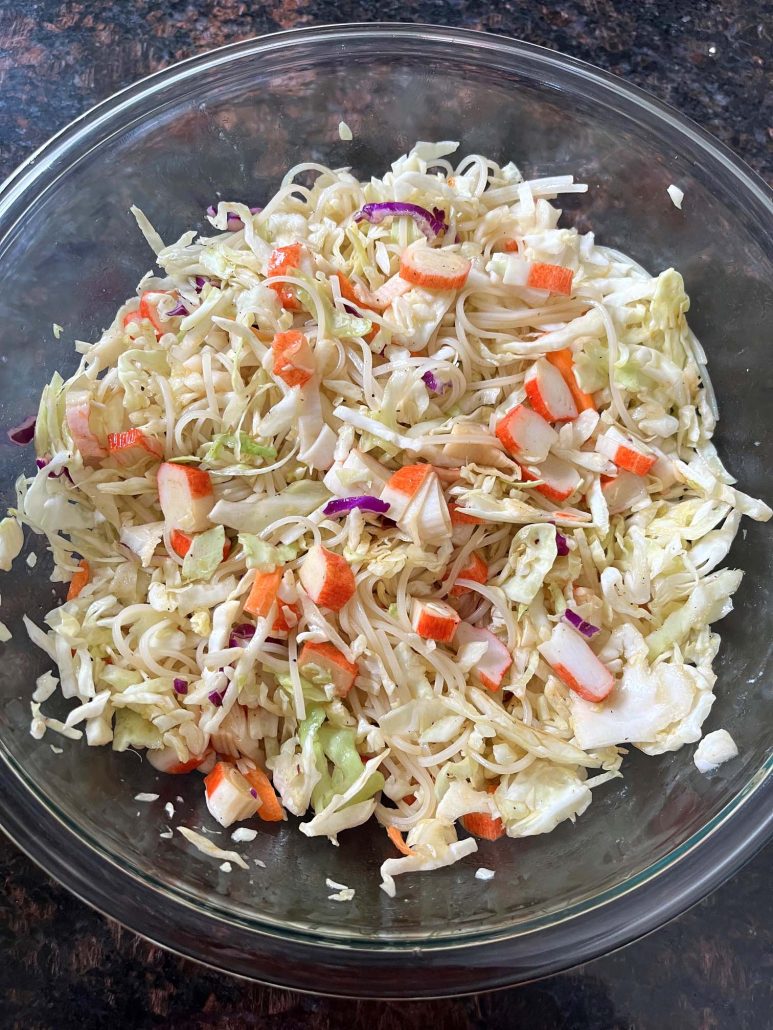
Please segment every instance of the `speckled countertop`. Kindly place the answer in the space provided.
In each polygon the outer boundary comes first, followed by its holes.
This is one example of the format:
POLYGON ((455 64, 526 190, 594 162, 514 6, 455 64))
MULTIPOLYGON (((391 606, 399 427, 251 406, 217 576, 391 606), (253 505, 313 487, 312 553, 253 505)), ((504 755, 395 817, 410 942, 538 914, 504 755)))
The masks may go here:
MULTIPOLYGON (((467 999, 414 1003, 347 1002, 308 997, 238 981, 165 953, 96 914, 51 881, 3 838, 0 842, 0 919, 2 1026, 18 1028, 122 1027, 337 1028, 392 1030, 432 1025, 448 1030, 507 1030, 519 1026, 536 1030, 662 1030, 737 1030, 770 1027, 773 998, 770 973, 773 950, 773 893, 769 890, 770 847, 710 898, 643 941, 577 969, 525 987, 467 999)), ((562 4, 424 0, 415 3, 273 0, 263 4, 224 0, 124 0, 114 3, 43 0, 0 0, 0 178, 58 129, 98 101, 145 74, 207 49, 262 33, 304 25, 369 20, 430 22, 490 30, 558 49, 612 71, 674 105, 729 145, 767 180, 773 179, 773 112, 769 88, 773 5, 766 0, 675 3, 671 0, 563 0, 562 4)))

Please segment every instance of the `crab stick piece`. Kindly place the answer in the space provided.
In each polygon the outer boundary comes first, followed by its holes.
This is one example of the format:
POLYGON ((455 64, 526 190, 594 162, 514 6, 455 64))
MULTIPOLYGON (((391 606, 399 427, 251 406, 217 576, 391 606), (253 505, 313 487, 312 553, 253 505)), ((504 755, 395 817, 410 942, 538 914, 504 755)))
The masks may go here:
POLYGON ((74 444, 85 461, 106 457, 106 452, 90 426, 91 400, 89 392, 85 390, 71 392, 67 395, 65 409, 65 419, 74 444))
POLYGON ((495 437, 485 427, 472 423, 455 423, 451 430, 451 437, 458 437, 447 442, 443 447, 443 456, 462 465, 473 464, 502 468, 511 472, 513 468, 512 460, 505 455, 495 437))
POLYGON ((530 462, 540 462, 546 459, 552 446, 558 442, 558 434, 542 415, 520 403, 509 412, 497 423, 495 431, 497 437, 509 453, 530 462))
POLYGON ((412 285, 431 290, 448 291, 462 287, 466 281, 471 268, 471 262, 457 253, 444 248, 433 249, 423 245, 415 245, 406 249, 400 257, 399 276, 412 285))
POLYGON ((286 817, 285 812, 280 802, 269 778, 261 768, 254 768, 244 773, 244 777, 254 791, 256 791, 260 802, 260 806, 257 813, 260 819, 267 821, 283 821, 286 817))
MULTIPOLYGON (((193 536, 187 534, 179 530, 171 530, 170 537, 170 541, 172 548, 180 557, 185 558, 193 542, 193 536)), ((231 541, 226 537, 223 548, 223 560, 225 561, 231 550, 231 541)))
POLYGON ((614 677, 597 657, 581 635, 564 623, 559 621, 554 627, 550 639, 537 648, 558 677, 573 691, 586 701, 593 702, 602 701, 611 691, 614 685, 614 677))
POLYGON ((79 569, 74 574, 69 584, 66 598, 68 601, 77 597, 90 580, 91 576, 89 562, 83 559, 79 563, 79 569))
POLYGON ((272 343, 272 351, 274 356, 273 373, 280 378, 289 386, 304 386, 312 379, 316 370, 313 356, 308 339, 302 332, 295 330, 291 330, 276 334, 272 343))
POLYGON ((572 269, 562 266, 547 263, 535 262, 530 265, 526 283, 528 287, 570 296, 572 292, 573 277, 574 273, 572 269))
POLYGON ((205 531, 209 526, 209 514, 215 502, 212 484, 209 474, 205 471, 189 466, 166 462, 159 466, 157 478, 160 505, 166 522, 173 529, 178 529, 188 533, 205 531))
POLYGON ((624 471, 614 477, 602 477, 602 492, 607 504, 610 515, 620 514, 625 511, 630 511, 635 503, 647 500, 649 496, 642 477, 629 472, 624 471))
POLYGON ((329 675, 337 696, 345 697, 353 685, 358 673, 358 665, 348 661, 338 649, 328 642, 317 643, 308 641, 302 647, 298 661, 298 667, 301 674, 310 667, 317 667, 329 675))
POLYGON ((573 354, 569 347, 564 349, 547 353, 546 358, 561 374, 571 393, 576 406, 579 412, 586 410, 597 410, 592 396, 581 389, 575 376, 573 354))
POLYGON ((430 476, 434 474, 433 465, 423 463, 404 466, 390 476, 379 497, 390 505, 389 517, 397 521, 401 519, 412 500, 418 495, 430 476))
POLYGON ((338 612, 353 596, 356 588, 354 576, 350 567, 343 557, 319 545, 314 545, 306 554, 301 564, 299 575, 300 581, 309 597, 319 606, 338 612))
POLYGON ((331 493, 341 497, 350 496, 358 491, 361 486, 366 487, 368 493, 379 495, 386 485, 391 474, 386 467, 366 453, 354 447, 342 462, 336 461, 324 476, 323 483, 331 493))
MULTIPOLYGON (((467 562, 459 571, 457 575, 457 579, 470 580, 484 585, 488 579, 488 567, 486 563, 477 552, 472 552, 467 562)), ((470 588, 462 585, 454 585, 450 591, 450 595, 455 597, 464 595, 470 592, 470 588)))
POLYGON ((486 643, 488 648, 473 670, 485 688, 493 692, 499 689, 506 673, 512 665, 514 659, 503 642, 487 629, 479 627, 474 627, 462 621, 457 629, 454 643, 457 649, 469 643, 486 643))
POLYGON ((657 456, 649 452, 645 446, 632 438, 622 433, 614 427, 610 427, 607 431, 599 436, 596 442, 596 451, 611 460, 619 467, 638 476, 644 476, 648 474, 657 461, 657 456))
POLYGON ((247 819, 255 815, 262 804, 257 791, 231 763, 219 761, 204 779, 206 804, 210 814, 225 828, 235 822, 247 819))
POLYGON ((539 479, 543 480, 535 489, 549 499, 559 504, 565 500, 578 489, 582 481, 580 475, 572 465, 550 454, 539 466, 521 466, 521 473, 524 480, 531 481, 539 479))
POLYGON ((451 501, 448 506, 452 526, 455 527, 470 525, 479 525, 484 524, 484 520, 472 515, 467 514, 465 510, 451 501))
POLYGON ((140 319, 148 319, 153 326, 158 337, 170 329, 165 320, 169 317, 164 315, 164 322, 159 311, 159 303, 166 297, 177 298, 177 293, 166 291, 146 291, 141 294, 138 312, 140 319))
MULTIPOLYGON (((289 275, 300 267, 303 256, 303 248, 300 242, 275 248, 269 256, 267 267, 267 278, 289 275)), ((276 293, 282 307, 288 310, 300 310, 301 304, 294 295, 290 286, 284 283, 268 283, 269 287, 276 293)))
POLYGON ((393 301, 408 292, 412 289, 412 283, 404 278, 398 273, 384 282, 377 290, 372 293, 370 307, 377 312, 383 312, 391 305, 393 301))
POLYGON ((562 421, 570 421, 577 417, 578 411, 571 392, 559 370, 544 358, 539 358, 529 369, 526 375, 524 384, 527 396, 534 410, 549 422, 562 421))
POLYGON ((453 639, 460 621, 460 616, 449 604, 436 600, 429 600, 414 598, 412 609, 412 628, 421 638, 434 640, 440 643, 450 643, 453 639))
POLYGON ((207 753, 197 756, 193 756, 185 762, 181 762, 175 750, 169 746, 158 750, 147 750, 147 758, 152 767, 161 772, 175 775, 187 773, 200 767, 208 757, 207 753))
POLYGON ((144 458, 154 457, 159 459, 163 457, 163 448, 161 443, 154 437, 146 435, 142 430, 132 429, 117 433, 109 433, 107 439, 109 455, 115 458, 121 465, 128 466, 136 464, 144 458))

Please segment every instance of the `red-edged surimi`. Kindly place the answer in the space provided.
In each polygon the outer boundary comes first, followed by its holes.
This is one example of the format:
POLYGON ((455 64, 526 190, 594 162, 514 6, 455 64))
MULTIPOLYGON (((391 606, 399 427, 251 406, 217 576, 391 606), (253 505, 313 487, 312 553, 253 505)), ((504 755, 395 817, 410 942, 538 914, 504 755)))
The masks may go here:
POLYGON ((165 462, 159 466, 157 478, 160 505, 167 525, 173 529, 178 529, 188 533, 205 531, 209 526, 209 516, 215 500, 211 479, 207 472, 191 466, 165 462))
POLYGON ((241 774, 232 763, 219 761, 204 780, 206 805, 210 813, 224 828, 235 822, 247 819, 256 814, 261 804, 257 791, 241 774))
POLYGON ((610 427, 596 439, 596 451, 611 460, 619 467, 638 476, 646 476, 657 462, 657 456, 653 454, 640 442, 624 434, 614 427, 610 427))
POLYGON ((91 400, 89 392, 85 390, 71 391, 66 397, 65 412, 65 419, 74 444, 85 462, 106 457, 106 452, 90 425, 91 407, 91 400))
POLYGON ((527 396, 534 410, 549 422, 562 421, 570 421, 577 417, 578 411, 571 392, 560 371, 544 358, 539 358, 529 369, 526 374, 524 384, 527 396))
POLYGON ((626 471, 622 471, 616 477, 602 477, 602 491, 611 515, 630 511, 635 503, 648 500, 648 493, 642 477, 626 471))
POLYGON ((560 622, 554 626, 550 639, 537 648, 558 677, 573 691, 587 701, 596 702, 603 700, 613 689, 614 677, 598 658, 581 635, 564 623, 560 622))
MULTIPOLYGON (((483 584, 487 583, 488 577, 488 566, 481 556, 476 552, 472 552, 469 556, 465 564, 460 569, 456 576, 456 580, 468 580, 483 584)), ((465 586, 458 585, 454 585, 450 591, 450 595, 454 597, 463 595, 470 592, 470 588, 465 586)))
POLYGON ((519 404, 505 415, 496 425, 495 434, 508 452, 526 462, 540 462, 546 459, 551 449, 558 441, 558 433, 542 415, 523 404, 519 404))
POLYGON ((412 609, 412 626, 415 632, 424 639, 430 639, 442 643, 450 643, 453 639, 458 626, 461 620, 459 614, 449 605, 442 601, 414 598, 412 609))
POLYGON ((540 479, 544 481, 534 488, 554 502, 559 503, 565 500, 578 489, 582 481, 580 476, 576 469, 569 463, 550 454, 547 459, 538 466, 520 466, 523 480, 530 481, 540 479))
POLYGON ((125 466, 130 466, 150 457, 159 459, 163 457, 163 447, 160 441, 138 429, 132 429, 116 433, 109 433, 107 439, 109 455, 125 466))
POLYGON ((204 762, 207 757, 207 753, 197 756, 192 756, 184 762, 180 761, 176 751, 171 746, 155 750, 148 749, 146 753, 149 763, 160 772, 171 774, 184 774, 199 768, 204 762))
POLYGON ((412 285, 431 290, 449 291, 461 288, 467 280, 471 267, 471 262, 459 254, 446 248, 433 248, 423 245, 412 245, 403 252, 400 259, 399 276, 412 285))
POLYGON ((301 564, 299 574, 300 582, 308 595, 318 606, 338 612, 353 596, 356 588, 353 572, 344 558, 320 545, 314 545, 306 554, 301 564))
POLYGON ((487 649, 484 655, 476 664, 473 671, 488 690, 495 692, 500 688, 503 679, 513 662, 512 656, 503 642, 487 629, 480 627, 474 627, 462 621, 457 628, 454 643, 458 648, 470 643, 487 643, 487 649))
POLYGON ((303 645, 298 660, 299 673, 303 674, 305 667, 314 666, 321 668, 329 675, 337 696, 342 697, 346 696, 353 685, 358 673, 358 667, 355 663, 349 662, 341 652, 333 645, 328 642, 318 642, 306 641, 303 645))

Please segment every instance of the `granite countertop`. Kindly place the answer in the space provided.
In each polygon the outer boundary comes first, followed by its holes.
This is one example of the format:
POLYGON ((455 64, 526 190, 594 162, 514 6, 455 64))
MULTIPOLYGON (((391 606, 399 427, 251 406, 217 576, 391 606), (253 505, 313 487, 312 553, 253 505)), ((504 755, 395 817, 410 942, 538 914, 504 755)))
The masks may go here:
MULTIPOLYGON (((467 999, 410 1003, 348 1002, 305 996, 238 981, 164 952, 95 913, 49 879, 5 839, 0 839, 0 872, 4 886, 0 909, 2 1025, 16 1028, 125 1027, 319 1028, 409 1028, 434 1025, 450 1030, 526 1027, 536 1030, 682 1027, 686 1030, 769 1026, 773 1004, 769 962, 773 949, 773 895, 769 889, 770 847, 712 896, 675 921, 621 952, 531 985, 467 999)), ((773 177, 773 118, 765 79, 773 30, 773 5, 767 0, 700 0, 685 6, 662 0, 563 0, 562 4, 425 0, 403 3, 384 0, 377 6, 380 20, 430 22, 490 30, 558 49, 612 71, 677 107, 732 148, 770 182, 773 177)), ((0 0, 0 178, 57 130, 98 101, 145 74, 212 47, 282 28, 371 19, 372 4, 337 0, 271 0, 263 5, 227 0, 125 0, 119 3, 42 0, 0 0)))

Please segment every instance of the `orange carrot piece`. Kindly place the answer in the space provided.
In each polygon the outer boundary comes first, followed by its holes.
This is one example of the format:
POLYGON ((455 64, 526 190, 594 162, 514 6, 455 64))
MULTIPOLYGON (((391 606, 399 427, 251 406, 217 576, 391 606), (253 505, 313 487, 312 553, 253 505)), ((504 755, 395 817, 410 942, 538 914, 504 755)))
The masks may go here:
POLYGON ((406 856, 413 856, 415 853, 413 849, 406 844, 400 830, 393 826, 389 826, 387 829, 387 835, 399 852, 406 856))
POLYGON ((268 572, 257 572, 256 576, 244 607, 244 611, 256 617, 266 617, 272 606, 276 600, 283 573, 282 569, 278 568, 268 572))
POLYGON ((65 600, 71 600, 77 597, 90 580, 91 576, 89 563, 83 558, 79 563, 79 570, 73 576, 70 582, 65 600))
POLYGON ((243 773, 245 778, 253 789, 257 792, 261 805, 257 813, 258 817, 266 821, 283 821, 285 817, 284 810, 268 777, 262 769, 256 768, 243 773))
POLYGON ((465 830, 475 836, 487 840, 494 841, 502 837, 506 831, 501 819, 492 817, 485 813, 469 813, 461 817, 461 823, 465 830))
POLYGON ((571 392, 579 413, 585 410, 597 410, 592 396, 581 389, 577 381, 574 369, 573 353, 569 347, 558 351, 550 352, 545 355, 548 361, 556 367, 560 372, 571 392))
POLYGON ((573 273, 572 269, 557 265, 537 262, 531 265, 527 280, 527 286, 565 295, 571 295, 572 289, 573 273))

